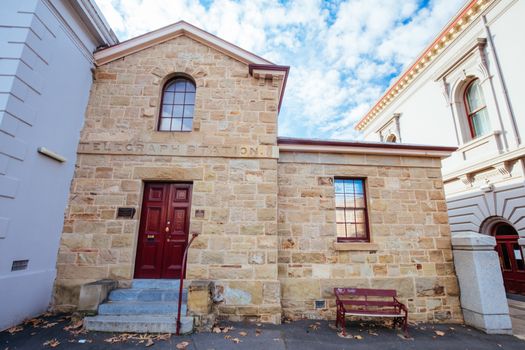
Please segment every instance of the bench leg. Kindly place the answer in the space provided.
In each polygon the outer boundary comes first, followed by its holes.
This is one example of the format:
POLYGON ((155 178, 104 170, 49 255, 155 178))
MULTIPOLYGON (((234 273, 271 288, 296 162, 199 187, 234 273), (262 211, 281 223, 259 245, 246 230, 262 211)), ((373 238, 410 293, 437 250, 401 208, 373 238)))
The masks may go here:
POLYGON ((403 319, 403 331, 406 338, 409 338, 408 329, 408 313, 405 313, 405 317, 403 319))

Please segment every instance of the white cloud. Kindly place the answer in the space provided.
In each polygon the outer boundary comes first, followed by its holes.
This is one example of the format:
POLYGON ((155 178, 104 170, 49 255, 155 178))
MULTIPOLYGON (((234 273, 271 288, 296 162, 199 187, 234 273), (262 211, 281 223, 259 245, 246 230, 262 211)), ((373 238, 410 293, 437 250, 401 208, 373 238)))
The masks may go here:
POLYGON ((432 0, 423 7, 419 0, 337 0, 333 1, 313 0, 294 0, 287 2, 275 0, 208 0, 206 6, 197 1, 178 0, 95 0, 122 41, 180 20, 184 20, 277 63, 291 66, 287 89, 279 119, 280 134, 288 136, 322 138, 359 138, 353 127, 386 88, 392 77, 411 62, 463 4, 461 0, 432 0))

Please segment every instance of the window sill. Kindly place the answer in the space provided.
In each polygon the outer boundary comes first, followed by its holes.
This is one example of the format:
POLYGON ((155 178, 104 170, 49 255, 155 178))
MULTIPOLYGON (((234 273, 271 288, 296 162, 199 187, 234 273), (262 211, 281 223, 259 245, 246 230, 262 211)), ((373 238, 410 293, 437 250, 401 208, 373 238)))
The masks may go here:
POLYGON ((333 242, 333 246, 334 250, 339 251, 375 251, 379 250, 379 245, 374 243, 366 242, 333 242))

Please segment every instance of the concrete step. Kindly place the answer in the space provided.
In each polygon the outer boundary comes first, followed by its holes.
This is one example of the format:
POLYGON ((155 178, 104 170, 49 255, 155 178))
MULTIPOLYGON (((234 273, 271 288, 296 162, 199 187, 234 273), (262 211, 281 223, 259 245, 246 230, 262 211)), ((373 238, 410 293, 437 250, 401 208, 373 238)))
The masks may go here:
POLYGON ((132 282, 132 289, 174 289, 178 290, 180 286, 180 280, 176 279, 134 279, 132 282))
MULTIPOLYGON (((98 311, 99 315, 176 315, 178 308, 178 302, 156 301, 112 301, 99 305, 98 311)), ((185 315, 187 310, 185 303, 181 306, 181 315, 185 315)))
MULTIPOLYGON (((110 292, 108 300, 113 301, 178 301, 179 294, 179 290, 169 289, 117 289, 110 292)), ((182 299, 184 304, 187 300, 187 291, 183 289, 182 299)))
MULTIPOLYGON (((152 333, 176 333, 176 317, 163 315, 137 315, 127 316, 99 315, 97 316, 84 318, 84 325, 87 330, 92 331, 115 332, 152 333)), ((194 321, 193 317, 181 317, 181 334, 192 333, 194 321)))

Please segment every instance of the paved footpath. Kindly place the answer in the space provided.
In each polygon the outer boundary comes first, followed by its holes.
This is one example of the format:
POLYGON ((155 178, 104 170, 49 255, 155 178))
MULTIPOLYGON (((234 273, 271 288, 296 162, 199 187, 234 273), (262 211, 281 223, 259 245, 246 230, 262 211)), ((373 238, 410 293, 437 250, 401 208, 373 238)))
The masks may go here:
POLYGON ((83 349, 87 350, 118 349, 183 349, 186 344, 188 350, 239 349, 261 350, 296 349, 304 350, 376 349, 382 350, 393 349, 441 350, 448 349, 456 350, 515 349, 525 350, 525 342, 513 336, 503 335, 488 335, 471 328, 458 325, 427 325, 411 326, 410 331, 411 339, 404 339, 398 331, 370 323, 351 323, 348 332, 353 338, 343 338, 338 335, 332 324, 326 321, 301 321, 276 325, 238 323, 220 324, 225 332, 217 333, 201 333, 188 336, 148 335, 130 334, 126 335, 97 332, 80 332, 74 328, 79 324, 70 319, 69 315, 58 315, 38 318, 11 330, 0 333, 0 350, 29 349, 83 349))

